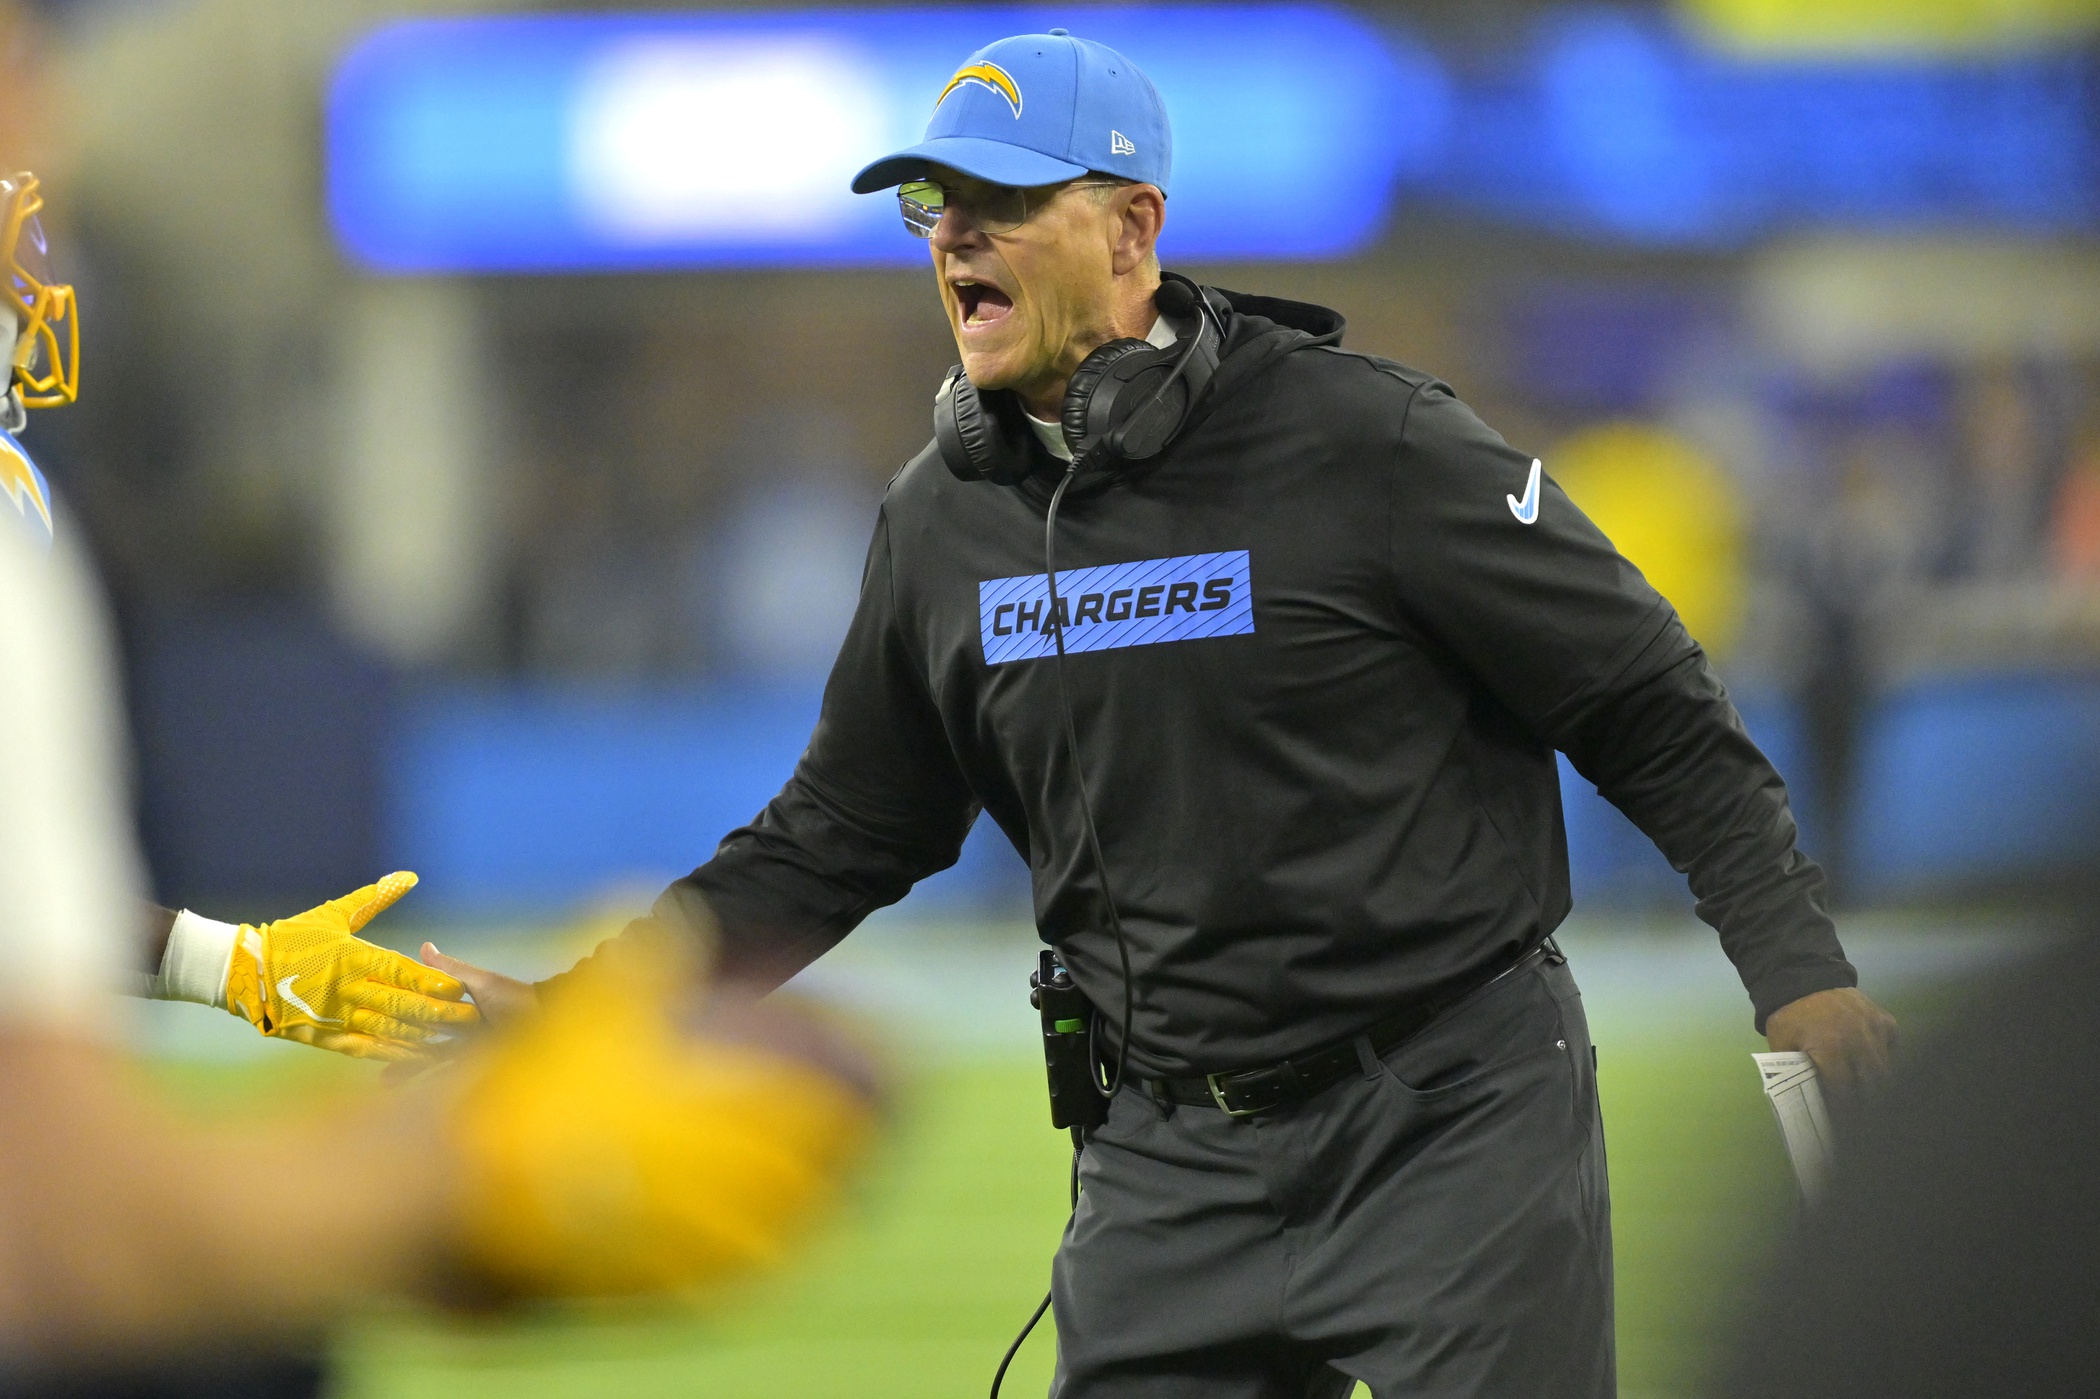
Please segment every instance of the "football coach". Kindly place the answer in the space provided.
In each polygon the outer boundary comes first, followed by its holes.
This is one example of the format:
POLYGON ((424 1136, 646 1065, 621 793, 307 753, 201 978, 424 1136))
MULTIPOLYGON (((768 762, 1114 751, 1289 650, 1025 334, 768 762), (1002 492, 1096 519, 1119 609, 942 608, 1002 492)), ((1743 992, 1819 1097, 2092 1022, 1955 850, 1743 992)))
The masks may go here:
MULTIPOLYGON (((1855 985, 1776 774, 1673 609, 1547 477, 1429 374, 1342 347, 1343 317, 1315 306, 1200 287, 1160 272, 1154 249, 1169 207, 1170 127, 1153 85, 1117 52, 1055 30, 985 47, 941 91, 924 142, 868 165, 854 189, 898 188, 906 224, 923 238, 962 362, 936 399, 936 439, 893 478, 877 518, 860 600, 808 748, 779 796, 661 899, 645 928, 720 925, 723 975, 783 980, 956 856, 975 819, 987 813, 1030 863, 1038 928, 1106 1022, 1104 1064, 1127 1044, 1127 1076, 1080 1159, 1082 1194, 1053 1268, 1059 1399, 1278 1399, 1345 1394, 1592 1398, 1614 1392, 1610 1214, 1593 1057, 1575 978, 1549 937, 1571 908, 1556 748, 1685 871, 1774 1048, 1808 1050, 1839 1090, 1884 1070, 1895 1026, 1855 985), (1045 533, 1054 495, 1057 592, 1046 588, 1045 533)), ((445 958, 491 1007, 526 989, 445 958)), ((1319 189, 1289 194, 1318 219, 1319 189)))

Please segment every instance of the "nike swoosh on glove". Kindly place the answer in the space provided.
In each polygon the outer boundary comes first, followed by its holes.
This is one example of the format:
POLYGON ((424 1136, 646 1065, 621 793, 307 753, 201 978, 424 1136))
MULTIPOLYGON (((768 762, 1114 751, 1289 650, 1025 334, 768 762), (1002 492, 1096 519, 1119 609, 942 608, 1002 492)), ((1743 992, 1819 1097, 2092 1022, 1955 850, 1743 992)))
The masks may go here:
POLYGON ((412 872, 396 872, 375 883, 290 918, 238 928, 224 995, 229 1010, 256 1025, 263 1035, 286 1038, 359 1058, 398 1060, 420 1057, 481 1018, 458 979, 354 935, 419 882, 412 872))

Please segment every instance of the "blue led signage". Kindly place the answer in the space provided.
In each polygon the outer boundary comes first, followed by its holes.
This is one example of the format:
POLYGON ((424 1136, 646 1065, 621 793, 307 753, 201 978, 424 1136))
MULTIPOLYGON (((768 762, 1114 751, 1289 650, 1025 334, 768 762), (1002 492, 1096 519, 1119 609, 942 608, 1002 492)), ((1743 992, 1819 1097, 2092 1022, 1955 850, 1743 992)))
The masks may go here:
POLYGON ((1443 162, 1415 197, 1510 222, 1627 242, 1724 246, 1796 228, 2061 230, 2092 227, 2100 207, 2093 61, 2078 50, 1874 59, 1746 58, 1706 50, 1661 17, 1615 10, 1571 8, 1544 14, 1528 43, 1497 80, 1460 83, 1443 162))
POLYGON ((846 183, 864 161, 918 139, 941 87, 968 52, 998 37, 1064 25, 1127 53, 1161 89, 1175 129, 1175 158, 1164 250, 1173 258, 1326 258, 1360 250, 1378 235, 1397 175, 1422 168, 1441 143, 1447 96, 1438 67, 1424 53, 1340 9, 1311 4, 1157 8, 958 8, 714 15, 547 16, 414 20, 377 30, 346 55, 337 72, 328 110, 328 201, 339 242, 359 264, 383 272, 589 271, 722 265, 834 265, 920 261, 925 247, 905 232, 889 195, 852 196, 846 183))
POLYGON ((329 102, 327 194, 338 241, 355 262, 378 272, 579 272, 731 266, 911 263, 926 256, 885 195, 852 196, 846 183, 864 161, 918 139, 935 96, 967 53, 997 37, 1067 24, 1132 56, 1160 86, 1175 129, 1175 166, 1163 252, 1174 261, 1335 258, 1369 247, 1397 207, 1427 208, 1613 242, 1722 247, 1802 228, 2089 230, 2100 221, 2100 86, 2091 56, 2077 50, 1861 59, 1743 57, 1710 50, 1657 13, 1575 6, 1545 11, 1503 51, 1456 73, 1405 34, 1327 5, 995 8, 428 19, 377 29, 341 61, 329 102))

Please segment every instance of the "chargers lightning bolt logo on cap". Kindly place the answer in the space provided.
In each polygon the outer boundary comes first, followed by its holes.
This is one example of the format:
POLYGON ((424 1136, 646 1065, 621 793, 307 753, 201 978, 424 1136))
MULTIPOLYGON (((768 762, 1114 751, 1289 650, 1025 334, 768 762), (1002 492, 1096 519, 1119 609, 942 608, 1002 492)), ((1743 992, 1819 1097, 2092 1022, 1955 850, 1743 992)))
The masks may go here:
POLYGON ((1531 465, 1524 496, 1521 500, 1513 495, 1506 495, 1505 499, 1512 513, 1521 524, 1530 525, 1536 522, 1539 513, 1542 466, 1540 459, 1534 458, 1531 465))
POLYGON ((988 62, 978 62, 966 66, 957 71, 943 90, 936 102, 936 110, 957 87, 968 85, 980 86, 998 93, 1007 99, 1016 120, 1020 117, 1022 110, 1022 97, 1013 78, 999 65, 988 62))

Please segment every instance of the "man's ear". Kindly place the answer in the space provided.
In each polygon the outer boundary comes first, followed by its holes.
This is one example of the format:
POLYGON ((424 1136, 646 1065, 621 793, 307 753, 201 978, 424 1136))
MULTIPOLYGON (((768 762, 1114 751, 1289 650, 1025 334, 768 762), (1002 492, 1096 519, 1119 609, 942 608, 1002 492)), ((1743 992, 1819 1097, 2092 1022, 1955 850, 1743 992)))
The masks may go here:
POLYGON ((1139 184, 1117 190, 1111 207, 1112 267, 1117 276, 1129 275, 1147 264, 1153 255, 1164 221, 1164 196, 1155 185, 1139 184))

